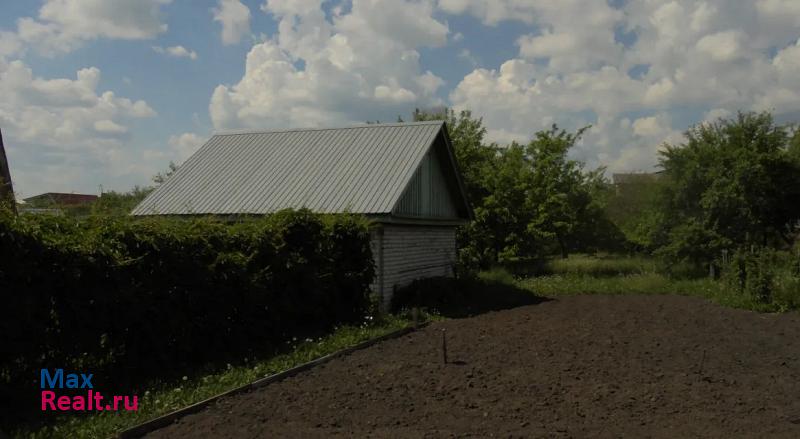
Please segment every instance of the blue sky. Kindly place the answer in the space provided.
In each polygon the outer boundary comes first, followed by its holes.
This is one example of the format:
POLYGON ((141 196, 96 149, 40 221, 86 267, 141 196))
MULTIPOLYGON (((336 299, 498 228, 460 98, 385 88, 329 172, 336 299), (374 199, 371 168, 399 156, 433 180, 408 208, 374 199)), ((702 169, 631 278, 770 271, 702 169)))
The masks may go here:
POLYGON ((490 139, 501 143, 527 140, 533 132, 555 123, 571 129, 590 124, 594 126, 572 153, 591 167, 606 166, 612 171, 647 171, 655 166, 658 148, 664 142, 678 142, 688 125, 735 114, 738 110, 771 110, 783 121, 794 121, 800 107, 800 2, 789 0, 756 0, 731 9, 724 0, 628 1, 603 2, 524 0, 208 0, 46 0, 4 2, 0 25, 0 121, 17 193, 25 197, 48 191, 97 193, 99 188, 121 190, 150 183, 149 178, 172 161, 180 163, 216 130, 348 125, 373 120, 393 121, 399 115, 406 116, 416 107, 448 106, 470 110, 485 119, 490 139))

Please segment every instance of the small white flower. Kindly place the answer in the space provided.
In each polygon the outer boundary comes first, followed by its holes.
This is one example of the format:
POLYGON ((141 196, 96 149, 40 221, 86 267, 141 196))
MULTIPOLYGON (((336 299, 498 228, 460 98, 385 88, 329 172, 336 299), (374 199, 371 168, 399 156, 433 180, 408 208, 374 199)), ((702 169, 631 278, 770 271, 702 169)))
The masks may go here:
POLYGON ((183 376, 182 379, 183 381, 187 381, 188 379, 188 377, 187 376, 183 376))

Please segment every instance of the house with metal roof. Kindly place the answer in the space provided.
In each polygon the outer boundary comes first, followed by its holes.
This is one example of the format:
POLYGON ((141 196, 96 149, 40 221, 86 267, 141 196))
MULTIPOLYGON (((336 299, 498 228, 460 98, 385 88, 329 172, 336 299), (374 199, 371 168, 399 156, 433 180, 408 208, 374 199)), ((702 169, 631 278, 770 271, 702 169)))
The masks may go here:
POLYGON ((286 208, 307 208, 320 213, 338 213, 347 212, 363 214, 374 221, 371 244, 376 267, 373 289, 388 303, 394 291, 416 279, 438 276, 453 276, 456 259, 455 227, 471 220, 472 215, 444 121, 392 124, 376 124, 345 128, 303 129, 261 132, 253 131, 216 134, 134 209, 132 215, 210 215, 267 214, 286 208))

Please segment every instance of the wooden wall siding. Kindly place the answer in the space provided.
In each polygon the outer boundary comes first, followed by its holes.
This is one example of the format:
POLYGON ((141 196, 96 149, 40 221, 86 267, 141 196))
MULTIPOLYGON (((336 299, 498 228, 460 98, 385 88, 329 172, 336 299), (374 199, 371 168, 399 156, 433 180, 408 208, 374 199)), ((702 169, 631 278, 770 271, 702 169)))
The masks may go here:
POLYGON ((406 286, 416 279, 440 276, 453 276, 456 259, 455 227, 449 226, 426 226, 392 225, 385 224, 383 228, 383 237, 373 234, 373 256, 376 260, 376 281, 372 290, 381 293, 380 277, 383 282, 382 294, 385 305, 389 303, 394 289, 406 286), (378 257, 382 254, 382 265, 378 266, 378 257), (382 240, 382 253, 379 247, 382 240))
POLYGON ((452 190, 448 188, 448 182, 442 170, 441 159, 437 153, 436 147, 430 149, 420 164, 407 188, 399 201, 394 213, 403 216, 438 218, 459 218, 458 212, 452 196, 452 190))

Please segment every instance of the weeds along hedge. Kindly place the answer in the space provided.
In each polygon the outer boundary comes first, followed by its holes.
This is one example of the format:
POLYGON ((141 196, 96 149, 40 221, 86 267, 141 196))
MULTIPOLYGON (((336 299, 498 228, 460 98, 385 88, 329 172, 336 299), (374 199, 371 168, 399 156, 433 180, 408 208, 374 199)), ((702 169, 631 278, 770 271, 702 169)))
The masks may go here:
POLYGON ((230 223, 212 219, 92 219, 79 222, 61 217, 0 215, 0 333, 3 339, 0 366, 3 388, 17 387, 33 394, 39 367, 75 368, 109 376, 113 383, 182 372, 193 366, 271 349, 291 337, 327 330, 338 323, 359 320, 369 308, 369 285, 374 275, 367 221, 355 215, 321 216, 304 210, 279 212, 267 217, 230 223))

